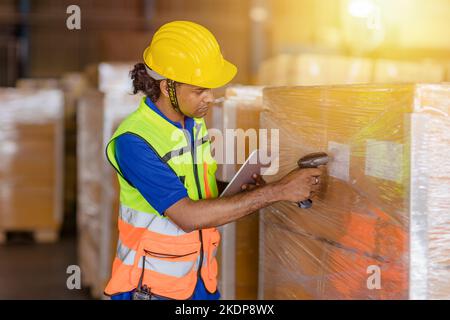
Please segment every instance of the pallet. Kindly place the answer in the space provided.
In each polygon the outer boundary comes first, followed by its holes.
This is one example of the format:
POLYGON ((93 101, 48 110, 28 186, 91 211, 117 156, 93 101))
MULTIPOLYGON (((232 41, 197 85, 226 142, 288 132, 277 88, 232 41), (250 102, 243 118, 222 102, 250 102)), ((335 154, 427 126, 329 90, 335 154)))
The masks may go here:
POLYGON ((3 244, 5 244, 7 241, 7 235, 5 231, 0 231, 0 245, 3 244))
POLYGON ((8 233, 13 233, 30 234, 35 243, 41 244, 56 243, 59 239, 59 231, 55 230, 43 229, 37 229, 39 230, 28 231, 24 231, 24 232, 16 230, 6 231, 8 230, 0 230, 0 245, 9 243, 8 242, 8 233))

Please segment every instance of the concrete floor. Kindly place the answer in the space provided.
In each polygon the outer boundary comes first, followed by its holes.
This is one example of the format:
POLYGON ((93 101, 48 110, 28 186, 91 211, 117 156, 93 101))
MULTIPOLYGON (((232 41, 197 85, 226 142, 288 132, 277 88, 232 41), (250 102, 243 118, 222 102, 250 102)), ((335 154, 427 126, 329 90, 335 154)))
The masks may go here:
POLYGON ((73 290, 69 290, 66 285, 67 278, 71 275, 66 273, 68 265, 77 265, 76 252, 76 241, 74 237, 66 237, 54 244, 37 244, 25 235, 18 235, 9 238, 8 244, 0 245, 0 299, 77 299, 91 299, 87 289, 73 290))

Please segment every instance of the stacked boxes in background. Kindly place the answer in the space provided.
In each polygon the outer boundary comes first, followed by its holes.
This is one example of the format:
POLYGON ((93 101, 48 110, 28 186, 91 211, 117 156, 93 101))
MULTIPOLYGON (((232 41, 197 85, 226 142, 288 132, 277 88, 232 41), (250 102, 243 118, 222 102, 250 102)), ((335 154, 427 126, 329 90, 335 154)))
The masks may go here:
POLYGON ((287 54, 280 54, 264 61, 260 64, 258 71, 258 84, 265 85, 272 85, 276 86, 291 85, 290 80, 288 77, 289 70, 293 59, 293 55, 287 54))
POLYGON ((66 226, 72 230, 76 228, 69 223, 73 223, 75 219, 71 218, 76 215, 77 189, 77 165, 76 148, 77 144, 76 140, 77 136, 76 113, 76 107, 79 100, 87 88, 87 81, 82 73, 66 73, 61 80, 61 88, 64 93, 64 112, 65 134, 65 150, 64 173, 64 206, 66 226))
POLYGON ((61 85, 60 86, 60 81, 59 79, 51 78, 41 78, 43 79, 35 78, 21 78, 23 79, 18 79, 16 82, 16 88, 21 89, 29 89, 27 90, 36 89, 60 89, 61 85))
POLYGON ((36 78, 25 78, 17 80, 16 87, 20 89, 59 89, 63 91, 64 97, 64 153, 63 176, 64 204, 63 208, 64 216, 63 220, 65 228, 72 230, 76 228, 72 225, 75 219, 76 197, 76 141, 76 105, 87 86, 87 81, 83 74, 74 72, 65 74, 61 79, 56 79, 50 78, 46 79, 36 78))
POLYGON ((340 56, 328 55, 301 54, 292 58, 288 71, 287 78, 290 85, 316 85, 339 84, 348 84, 365 83, 370 82, 372 71, 372 64, 369 59, 340 56))
POLYGON ((436 63, 430 61, 416 62, 397 61, 380 59, 375 61, 373 81, 377 83, 407 82, 427 82, 431 83, 444 81, 445 76, 445 67, 436 63))
POLYGON ((258 83, 262 85, 289 86, 287 85, 333 85, 337 84, 380 83, 407 82, 439 82, 445 79, 446 67, 437 62, 429 60, 419 61, 409 61, 411 62, 384 59, 372 60, 367 58, 351 57, 338 55, 310 54, 305 54, 296 55, 282 54, 268 59, 262 63, 259 69, 258 79, 258 83))
MULTIPOLYGON (((218 169, 216 175, 217 180, 221 182, 229 182, 251 152, 258 148, 259 117, 262 107, 262 87, 248 86, 230 86, 226 88, 222 101, 211 108, 206 120, 210 135, 214 139, 212 144, 214 156, 218 162, 218 169), (254 141, 253 145, 249 139, 242 139, 245 134, 254 141), (237 131, 241 139, 237 139, 234 135, 237 131), (217 134, 221 134, 223 139, 219 138, 217 134), (238 154, 238 150, 246 152, 238 154)), ((218 256, 219 262, 219 283, 223 299, 257 299, 258 237, 258 213, 254 213, 234 223, 228 224, 220 228, 222 238, 218 256)))
POLYGON ((5 233, 9 231, 33 231, 36 240, 40 242, 54 241, 58 239, 62 218, 63 148, 63 93, 59 90, 12 89, 0 89, 0 135, 1 139, 0 150, 0 226, 1 240, 5 240, 5 233))
POLYGON ((447 62, 446 73, 446 79, 445 77, 446 82, 450 82, 450 61, 448 64, 447 62))
POLYGON ((366 83, 372 81, 372 70, 373 64, 370 59, 334 55, 312 54, 303 54, 293 55, 283 54, 275 57, 263 62, 260 67, 258 78, 258 82, 262 85, 274 85, 278 86, 289 85, 316 85, 339 84, 345 84, 366 83))
POLYGON ((261 115, 261 128, 279 129, 279 172, 274 176, 268 176, 266 180, 271 181, 278 179, 297 166, 297 160, 305 154, 321 151, 329 153, 332 159, 328 166, 323 191, 315 198, 311 209, 300 209, 294 203, 281 202, 262 210, 260 217, 260 258, 259 299, 450 299, 450 262, 448 258, 450 242, 450 168, 448 158, 450 151, 450 85, 379 84, 369 85, 269 88, 264 90, 264 111, 261 115))
POLYGON ((259 124, 259 117, 262 110, 262 86, 244 86, 236 85, 227 87, 223 98, 209 110, 208 116, 205 121, 209 130, 210 136, 215 137, 215 129, 224 139, 213 143, 214 155, 218 163, 218 167, 216 175, 217 180, 224 182, 230 182, 233 177, 250 153, 257 148, 257 143, 259 124), (247 140, 245 145, 239 144, 240 140, 236 138, 235 134, 251 136, 256 143, 252 144, 247 140), (242 154, 237 151, 246 150, 242 154), (253 137, 253 131, 257 133, 253 137))
POLYGON ((117 226, 119 203, 118 184, 115 172, 108 162, 105 155, 106 144, 121 121, 138 107, 141 97, 137 95, 131 95, 131 81, 128 73, 132 68, 132 64, 112 64, 102 63, 95 68, 90 68, 91 75, 96 75, 90 78, 99 90, 91 88, 84 93, 78 105, 77 116, 78 131, 77 146, 78 168, 78 203, 77 207, 78 243, 78 253, 80 265, 83 271, 83 284, 91 287, 91 294, 95 297, 102 297, 103 291, 109 279, 116 248, 118 235, 117 226))

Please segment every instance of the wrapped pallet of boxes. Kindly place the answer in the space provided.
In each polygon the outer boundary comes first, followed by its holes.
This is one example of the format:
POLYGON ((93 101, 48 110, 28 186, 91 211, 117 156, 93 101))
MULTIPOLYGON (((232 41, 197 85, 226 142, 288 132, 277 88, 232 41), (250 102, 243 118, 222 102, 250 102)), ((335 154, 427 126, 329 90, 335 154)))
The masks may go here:
POLYGON ((115 172, 108 162, 105 156, 105 149, 110 137, 123 119, 137 108, 140 98, 139 96, 109 93, 105 94, 91 89, 80 100, 77 113, 78 133, 77 149, 78 167, 78 226, 79 234, 78 253, 84 277, 84 283, 91 287, 91 292, 94 297, 101 297, 106 284, 110 277, 112 262, 115 255, 118 234, 117 225, 119 206, 118 184, 115 172))
POLYGON ((0 240, 5 240, 5 233, 11 231, 31 231, 38 242, 52 242, 58 239, 60 227, 62 222, 62 188, 63 140, 63 93, 58 90, 50 90, 14 89, 0 89, 0 134, 1 138, 0 147, 0 240))
POLYGON ((91 294, 97 298, 103 297, 103 291, 110 276, 112 264, 115 255, 118 233, 117 227, 119 204, 118 184, 115 172, 108 162, 105 155, 106 144, 121 121, 138 107, 141 97, 137 95, 130 95, 131 81, 127 75, 132 65, 101 63, 95 73, 95 83, 101 90, 91 88, 85 91, 77 106, 77 177, 78 198, 77 203, 78 255, 81 268, 83 272, 82 280, 84 285, 91 287, 91 294))
POLYGON ((448 159, 450 152, 450 84, 375 84, 370 85, 267 88, 263 91, 265 111, 261 114, 261 128, 279 129, 278 149, 279 153, 279 170, 275 175, 265 177, 269 181, 278 179, 297 166, 297 160, 308 153, 323 151, 328 153, 331 159, 324 177, 322 190, 313 200, 312 209, 300 209, 295 203, 281 202, 262 210, 260 217, 260 257, 259 298, 266 299, 450 299, 450 167, 448 159))
MULTIPOLYGON (((231 86, 226 88, 225 93, 221 102, 213 106, 208 119, 206 119, 209 133, 213 140, 212 149, 218 165, 216 176, 219 182, 229 182, 251 152, 257 148, 259 131, 259 115, 262 110, 262 87, 246 86, 231 86)), ((221 245, 218 253, 219 267, 219 284, 223 299, 257 299, 258 238, 258 214, 254 213, 236 222, 228 224, 220 228, 222 235, 221 245)))
POLYGON ((64 216, 64 226, 74 229, 73 224, 75 220, 76 194, 76 103, 87 86, 86 79, 82 73, 67 73, 61 79, 43 78, 27 78, 19 79, 16 83, 16 87, 20 89, 59 89, 63 91, 64 97, 64 162, 63 166, 64 204, 63 208, 64 216))

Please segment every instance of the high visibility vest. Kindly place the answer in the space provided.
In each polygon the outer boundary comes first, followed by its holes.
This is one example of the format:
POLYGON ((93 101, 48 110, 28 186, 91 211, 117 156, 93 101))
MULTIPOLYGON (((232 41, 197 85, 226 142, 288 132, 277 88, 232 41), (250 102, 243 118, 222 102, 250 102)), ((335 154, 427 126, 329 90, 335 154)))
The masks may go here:
POLYGON ((203 119, 194 119, 195 125, 193 129, 194 141, 193 147, 188 133, 168 122, 146 105, 143 97, 138 109, 127 117, 120 125, 108 144, 106 150, 108 159, 117 172, 120 186, 120 208, 118 224, 119 238, 116 257, 114 259, 111 278, 105 289, 105 294, 110 295, 133 290, 137 287, 142 276, 142 285, 146 284, 153 294, 173 299, 189 299, 194 292, 198 277, 202 278, 206 288, 211 294, 217 290, 217 262, 215 257, 221 236, 215 227, 186 233, 165 216, 161 216, 133 185, 125 179, 115 158, 115 148, 116 138, 125 133, 135 134, 147 142, 149 146, 178 177, 186 189, 190 199, 197 200, 217 197, 217 187, 215 177, 217 165, 211 155, 207 130, 203 119))

